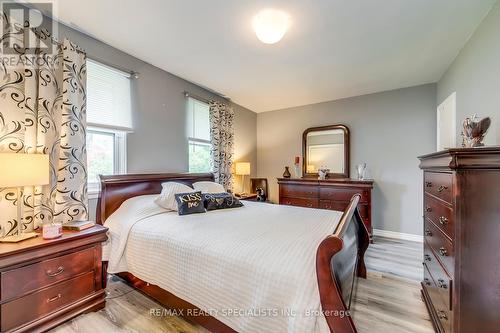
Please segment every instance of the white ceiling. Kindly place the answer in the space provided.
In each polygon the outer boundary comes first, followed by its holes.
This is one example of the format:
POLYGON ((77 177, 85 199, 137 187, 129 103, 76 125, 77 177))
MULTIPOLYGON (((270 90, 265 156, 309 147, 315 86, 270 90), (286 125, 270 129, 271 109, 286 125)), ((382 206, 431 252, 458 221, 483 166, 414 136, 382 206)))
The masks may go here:
POLYGON ((233 101, 254 111, 259 112, 331 100, 438 81, 441 76, 496 0, 289 0, 285 1, 237 0, 151 0, 147 1, 127 0, 59 0, 55 15, 60 21, 78 26, 83 31, 115 47, 169 72, 212 89, 230 97, 233 101), (276 8, 289 12, 293 25, 280 43, 272 45, 259 43, 251 27, 252 16, 262 8, 276 8))

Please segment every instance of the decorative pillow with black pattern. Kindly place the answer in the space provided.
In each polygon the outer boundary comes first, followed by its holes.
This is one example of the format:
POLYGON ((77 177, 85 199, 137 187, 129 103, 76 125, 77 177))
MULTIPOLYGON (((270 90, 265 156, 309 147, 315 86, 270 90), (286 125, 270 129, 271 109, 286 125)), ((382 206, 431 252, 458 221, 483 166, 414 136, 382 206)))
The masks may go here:
POLYGON ((203 195, 205 207, 207 211, 214 210, 232 208, 242 207, 243 205, 238 199, 234 197, 231 193, 224 192, 222 193, 204 193, 203 195))
POLYGON ((175 194, 175 199, 177 203, 178 207, 178 211, 179 215, 185 215, 199 213, 205 213, 206 211, 203 198, 201 191, 196 192, 182 193, 175 194))

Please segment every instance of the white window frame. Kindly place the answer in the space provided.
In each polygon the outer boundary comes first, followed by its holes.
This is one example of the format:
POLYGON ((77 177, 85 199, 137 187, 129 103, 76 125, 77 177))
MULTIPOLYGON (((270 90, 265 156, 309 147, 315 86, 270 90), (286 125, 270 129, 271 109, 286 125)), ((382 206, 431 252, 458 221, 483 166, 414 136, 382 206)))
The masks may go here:
MULTIPOLYGON (((127 174, 127 131, 92 125, 88 125, 87 128, 87 133, 92 132, 96 133, 110 134, 114 136, 114 167, 113 174, 127 174)), ((100 190, 100 182, 94 183, 88 183, 88 199, 94 199, 98 198, 100 190)))
MULTIPOLYGON (((211 140, 202 139, 189 136, 188 137, 188 170, 190 171, 189 159, 190 149, 190 144, 193 144, 203 146, 208 146, 212 149, 212 144, 211 140)), ((186 104, 188 107, 189 103, 189 99, 192 99, 197 102, 205 104, 208 106, 209 104, 207 102, 191 96, 189 96, 186 100, 186 104)), ((209 163, 210 167, 208 168, 210 169, 205 172, 213 172, 212 167, 212 163, 209 163)), ((195 126, 195 123, 193 123, 193 126, 195 126)), ((193 133, 195 132, 193 127, 193 133)), ((210 128, 210 124, 208 124, 209 126, 210 128)))

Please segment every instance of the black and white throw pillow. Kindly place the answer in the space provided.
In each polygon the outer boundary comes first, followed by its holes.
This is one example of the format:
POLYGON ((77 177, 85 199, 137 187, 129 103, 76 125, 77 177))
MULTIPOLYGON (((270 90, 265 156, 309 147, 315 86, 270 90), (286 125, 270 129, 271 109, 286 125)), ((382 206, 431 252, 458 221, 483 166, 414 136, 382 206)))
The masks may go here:
POLYGON ((202 213, 206 212, 203 197, 201 191, 196 192, 182 193, 175 194, 175 199, 177 203, 178 207, 178 211, 179 215, 185 215, 198 213, 202 213))
POLYGON ((224 192, 222 193, 207 193, 203 194, 204 201, 205 207, 208 211, 213 210, 230 208, 234 208, 244 206, 238 199, 234 197, 231 193, 224 192))

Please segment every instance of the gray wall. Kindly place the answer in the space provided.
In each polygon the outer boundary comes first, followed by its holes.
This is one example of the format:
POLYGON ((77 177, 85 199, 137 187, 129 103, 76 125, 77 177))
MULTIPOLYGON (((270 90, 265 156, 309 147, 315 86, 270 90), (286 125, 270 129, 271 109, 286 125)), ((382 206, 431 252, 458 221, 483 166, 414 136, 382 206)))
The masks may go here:
POLYGON ((460 135, 463 119, 475 113, 480 117, 491 116, 492 124, 485 140, 486 144, 495 145, 500 144, 500 2, 497 3, 476 30, 437 85, 437 99, 438 105, 453 92, 457 92, 457 144, 460 145, 462 140, 460 135))
MULTIPOLYGON (((258 114, 236 105, 235 134, 235 161, 251 161, 252 174, 268 178, 271 182, 271 199, 278 201, 278 191, 275 179, 282 175, 284 165, 293 165, 293 156, 301 156, 301 137, 303 130, 309 127, 339 123, 345 123, 351 129, 351 176, 355 176, 354 166, 361 162, 368 162, 369 175, 376 180, 373 195, 373 220, 375 228, 421 235, 421 174, 416 156, 435 150, 436 132, 435 107, 453 92, 457 91, 457 142, 461 142, 460 135, 461 121, 465 116, 476 113, 480 116, 491 116, 494 121, 485 142, 492 144, 500 144, 500 44, 500 1, 493 9, 478 28, 437 85, 427 85, 258 114)), ((86 50, 89 57, 140 72, 140 78, 134 82, 134 132, 128 136, 128 172, 187 171, 187 164, 184 105, 185 101, 182 92, 187 90, 195 94, 209 98, 216 97, 204 89, 65 26, 61 25, 59 29, 60 36, 66 36, 86 50)), ((95 209, 95 200, 90 201, 91 212, 95 209)), ((240 186, 237 179, 236 190, 240 186)))
POLYGON ((257 115, 257 145, 258 175, 269 179, 271 183, 270 193, 272 201, 278 201, 278 189, 276 178, 281 176, 285 165, 293 165, 293 156, 301 156, 302 133, 306 128, 332 124, 346 124, 351 132, 351 177, 355 177, 355 165, 363 162, 367 162, 369 175, 375 180, 372 211, 374 228, 413 234, 422 234, 422 174, 418 167, 418 155, 431 152, 435 149, 436 139, 436 84, 420 86, 322 103, 262 113, 257 115))
MULTIPOLYGON (((59 38, 67 37, 86 51, 88 57, 100 61, 140 73, 139 79, 133 80, 133 120, 134 132, 128 135, 127 160, 128 173, 161 172, 187 172, 188 166, 185 105, 184 90, 205 98, 218 98, 206 90, 142 61, 108 45, 68 27, 60 23, 59 28, 59 38)), ((257 118, 255 113, 238 105, 233 104, 235 112, 235 161, 250 161, 255 175, 256 157, 256 124, 257 118)), ((93 218, 95 207, 95 200, 91 200, 89 205, 93 218)))

